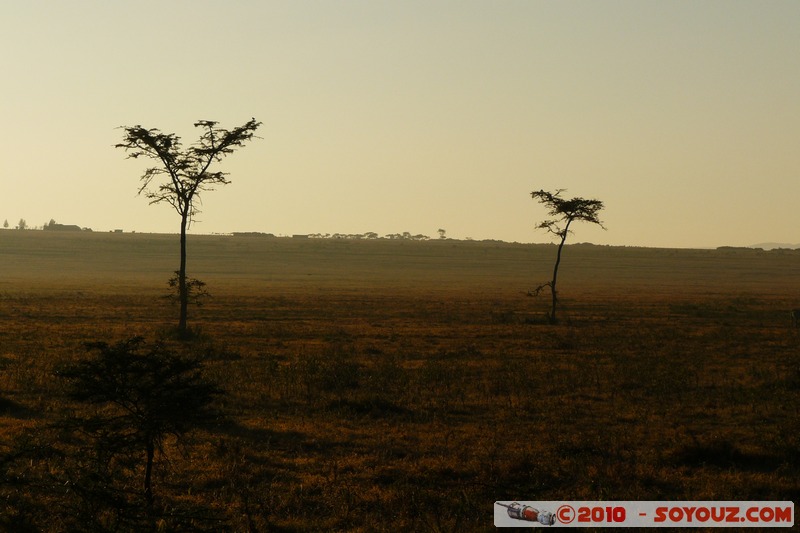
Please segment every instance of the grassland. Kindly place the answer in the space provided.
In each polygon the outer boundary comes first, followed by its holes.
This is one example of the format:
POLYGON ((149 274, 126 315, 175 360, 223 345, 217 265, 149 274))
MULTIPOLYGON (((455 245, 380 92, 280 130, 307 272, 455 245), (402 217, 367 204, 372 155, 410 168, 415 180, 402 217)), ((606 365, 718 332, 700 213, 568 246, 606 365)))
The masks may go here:
MULTIPOLYGON (((228 419, 195 435, 160 462, 155 486, 161 509, 195 508, 194 526, 235 531, 491 531, 495 500, 795 500, 800 496, 800 333, 791 329, 787 310, 800 306, 800 251, 646 249, 575 245, 566 247, 561 274, 562 324, 545 325, 546 297, 528 298, 526 291, 549 278, 555 247, 485 242, 331 241, 190 235, 188 273, 207 282, 212 296, 202 308, 190 308, 190 323, 202 332, 185 349, 205 356, 207 373, 228 392, 220 404, 228 419)), ((176 235, 100 234, 51 235, 44 232, 4 231, 0 233, 0 439, 0 527, 33 526, 59 532, 69 526, 69 495, 44 483, 67 475, 56 459, 20 463, 12 460, 22 441, 48 438, 50 424, 69 411, 54 371, 61 363, 85 357, 84 341, 166 337, 178 314, 162 297, 178 260, 176 235)))

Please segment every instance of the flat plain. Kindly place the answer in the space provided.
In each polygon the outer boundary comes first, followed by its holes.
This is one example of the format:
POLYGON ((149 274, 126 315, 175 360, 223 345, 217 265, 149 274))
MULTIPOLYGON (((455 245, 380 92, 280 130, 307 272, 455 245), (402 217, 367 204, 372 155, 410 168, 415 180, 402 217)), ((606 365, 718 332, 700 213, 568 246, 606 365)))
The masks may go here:
MULTIPOLYGON (((188 275, 206 281, 211 295, 201 307, 190 307, 189 323, 199 334, 189 342, 169 340, 178 310, 166 300, 167 282, 177 266, 177 235, 66 233, 0 230, 0 482, 0 527, 60 531, 72 528, 69 490, 51 488, 69 473, 54 458, 15 462, 20 443, 49 438, 52 423, 70 411, 55 372, 60 364, 86 357, 84 342, 115 342, 137 335, 173 343, 178 349, 204 356, 206 374, 227 392, 219 401, 227 420, 170 445, 158 464, 155 491, 167 530, 294 531, 491 531, 495 500, 799 500, 800 482, 800 331, 791 327, 789 311, 800 306, 800 251, 726 248, 714 250, 625 248, 578 244, 566 246, 559 279, 561 323, 546 324, 549 296, 530 297, 528 292, 551 276, 556 246, 464 241, 333 240, 189 235, 188 275), (177 509, 195 509, 179 519, 177 509)), ((98 513, 96 529, 111 525, 114 519, 98 513)))

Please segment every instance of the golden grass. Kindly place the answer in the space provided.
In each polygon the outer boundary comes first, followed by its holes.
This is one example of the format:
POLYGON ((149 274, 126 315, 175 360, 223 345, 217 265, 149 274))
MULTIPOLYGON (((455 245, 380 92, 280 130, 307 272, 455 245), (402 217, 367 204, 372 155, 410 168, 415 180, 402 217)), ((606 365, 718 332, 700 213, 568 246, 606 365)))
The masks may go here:
MULTIPOLYGON (((562 281, 563 324, 551 327, 542 321, 548 298, 528 298, 523 292, 548 277, 553 247, 478 243, 323 242, 196 236, 190 243, 189 274, 209 282, 212 297, 202 309, 190 308, 190 323, 202 332, 186 349, 205 354, 208 374, 229 392, 222 402, 230 420, 211 431, 194 433, 190 444, 161 464, 155 492, 162 502, 209 510, 233 531, 455 531, 492 530, 492 502, 511 499, 754 500, 796 500, 800 493, 800 332, 789 329, 788 309, 798 306, 798 252, 622 249, 581 245, 566 248, 562 281)), ((84 357, 83 341, 116 341, 139 333, 151 338, 166 335, 177 313, 162 299, 174 260, 175 236, 81 235, 67 245, 49 235, 0 232, 0 245, 10 267, 0 291, 0 449, 7 453, 22 435, 33 435, 59 416, 64 407, 54 369, 58 363, 84 357)), ((2 495, 20 489, 4 480, 2 495)))

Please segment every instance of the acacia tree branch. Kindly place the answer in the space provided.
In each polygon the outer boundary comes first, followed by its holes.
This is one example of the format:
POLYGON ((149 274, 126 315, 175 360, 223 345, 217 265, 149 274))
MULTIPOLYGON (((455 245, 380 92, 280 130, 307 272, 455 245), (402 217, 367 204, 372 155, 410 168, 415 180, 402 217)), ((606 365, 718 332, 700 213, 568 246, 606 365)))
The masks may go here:
POLYGON ((527 292, 528 297, 529 296, 539 296, 541 293, 545 288, 549 288, 553 285, 551 281, 545 283, 541 284, 532 290, 527 292))

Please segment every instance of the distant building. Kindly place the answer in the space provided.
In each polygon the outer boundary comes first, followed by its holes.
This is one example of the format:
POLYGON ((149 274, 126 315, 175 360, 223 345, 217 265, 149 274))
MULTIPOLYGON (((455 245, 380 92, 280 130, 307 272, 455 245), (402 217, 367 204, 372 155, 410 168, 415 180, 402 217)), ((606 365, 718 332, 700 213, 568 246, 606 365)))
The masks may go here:
POLYGON ((48 231, 82 231, 81 227, 77 225, 71 225, 55 223, 51 223, 43 226, 43 230, 48 231))

